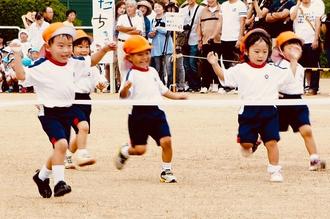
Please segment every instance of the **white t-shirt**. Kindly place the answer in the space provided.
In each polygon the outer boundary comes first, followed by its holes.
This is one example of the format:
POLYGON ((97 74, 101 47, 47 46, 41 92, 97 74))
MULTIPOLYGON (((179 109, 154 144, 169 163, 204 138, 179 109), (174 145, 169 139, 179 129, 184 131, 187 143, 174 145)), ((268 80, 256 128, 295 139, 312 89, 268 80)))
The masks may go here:
MULTIPOLYGON (((280 87, 279 91, 282 93, 292 95, 300 95, 304 93, 304 68, 299 64, 298 64, 296 72, 293 76, 293 74, 292 71, 291 73, 293 77, 293 79, 290 83, 280 86, 280 87)), ((291 71, 291 68, 290 62, 284 59, 282 59, 277 63, 275 64, 281 68, 285 68, 290 70, 291 71)))
MULTIPOLYGON (((128 99, 140 100, 162 100, 162 95, 166 93, 168 89, 161 81, 158 73, 153 67, 149 67, 148 71, 142 71, 134 69, 131 70, 127 79, 128 81, 132 82, 132 86, 129 91, 130 93, 128 97, 128 99)), ((122 88, 125 83, 122 83, 121 91, 122 88)))
POLYGON ((180 13, 183 13, 184 15, 185 20, 184 21, 184 25, 191 25, 192 19, 194 15, 195 11, 198 6, 198 10, 196 12, 196 14, 194 20, 189 37, 188 42, 189 45, 196 45, 198 44, 198 40, 197 27, 200 17, 202 11, 204 7, 200 5, 199 8, 197 3, 193 6, 195 7, 189 8, 189 5, 185 6, 184 8, 180 8, 180 13))
POLYGON ((40 27, 36 25, 36 22, 32 23, 28 30, 29 30, 29 34, 30 40, 32 47, 36 48, 39 50, 40 50, 44 43, 42 36, 43 31, 49 26, 49 23, 45 21, 44 20, 42 24, 40 27))
MULTIPOLYGON (((313 42, 315 37, 315 32, 309 23, 305 20, 304 16, 301 11, 301 10, 298 9, 296 18, 293 22, 293 27, 294 31, 299 37, 303 39, 305 44, 309 44, 313 42)), ((312 4, 308 7, 304 7, 301 3, 300 7, 307 18, 313 26, 315 29, 315 24, 317 19, 321 19, 320 18, 324 13, 321 8, 317 7, 317 4, 312 4)), ((296 6, 293 6, 290 10, 291 15, 296 6)))
POLYGON ((43 105, 50 108, 57 107, 68 107, 72 105, 75 98, 75 92, 74 75, 83 73, 80 70, 81 66, 90 66, 90 60, 81 60, 70 58, 67 63, 67 64, 63 66, 57 65, 50 61, 46 59, 42 58, 35 62, 34 65, 28 68, 25 68, 25 79, 23 82, 23 86, 27 87, 30 86, 34 86, 37 96, 39 102, 43 105))
POLYGON ((240 0, 235 1, 237 2, 231 3, 228 1, 224 2, 221 6, 221 12, 223 20, 222 25, 222 31, 221 40, 224 41, 237 41, 239 36, 240 30, 240 20, 242 17, 246 17, 247 11, 247 6, 240 0))
POLYGON ((75 72, 74 77, 74 82, 76 87, 75 90, 76 93, 91 93, 99 82, 107 82, 107 80, 101 75, 99 71, 93 71, 91 67, 91 58, 90 56, 87 56, 83 57, 77 57, 73 59, 79 59, 81 60, 83 58, 87 61, 83 62, 78 62, 77 64, 77 68, 75 69, 79 69, 79 73, 75 72))
POLYGON ((223 86, 238 87, 238 92, 241 99, 246 100, 257 101, 268 100, 274 100, 278 99, 278 94, 280 85, 284 85, 290 83, 293 79, 291 71, 287 69, 282 69, 271 64, 267 64, 261 68, 255 68, 246 63, 241 63, 243 64, 238 64, 226 70, 223 70, 224 74, 224 81, 220 81, 223 83, 223 86))
MULTIPOLYGON (((144 20, 143 16, 139 16, 137 12, 136 15, 134 17, 130 17, 133 27, 136 27, 136 29, 141 31, 142 33, 144 30, 144 20)), ((118 17, 117 26, 132 27, 129 21, 128 16, 127 14, 123 14, 118 17)), ((130 35, 126 33, 122 32, 119 31, 118 38, 118 39, 123 40, 124 40, 128 39, 130 35)))

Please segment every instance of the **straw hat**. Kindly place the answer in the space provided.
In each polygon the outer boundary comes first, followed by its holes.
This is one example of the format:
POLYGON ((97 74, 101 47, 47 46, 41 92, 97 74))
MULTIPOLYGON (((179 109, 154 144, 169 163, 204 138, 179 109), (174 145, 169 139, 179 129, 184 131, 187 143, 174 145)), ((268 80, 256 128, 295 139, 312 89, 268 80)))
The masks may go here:
POLYGON ((139 8, 141 6, 145 6, 147 9, 146 15, 144 16, 146 16, 150 15, 152 11, 152 7, 150 3, 148 1, 144 0, 140 1, 137 3, 137 8, 139 8))

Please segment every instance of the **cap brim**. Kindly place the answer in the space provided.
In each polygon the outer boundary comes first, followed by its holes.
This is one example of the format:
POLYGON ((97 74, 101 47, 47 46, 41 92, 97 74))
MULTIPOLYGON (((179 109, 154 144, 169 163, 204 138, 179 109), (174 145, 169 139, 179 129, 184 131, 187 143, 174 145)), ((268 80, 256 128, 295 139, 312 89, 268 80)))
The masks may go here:
POLYGON ((59 35, 65 34, 70 35, 74 38, 76 34, 76 32, 74 28, 70 26, 64 26, 58 29, 52 34, 50 38, 52 38, 59 35))

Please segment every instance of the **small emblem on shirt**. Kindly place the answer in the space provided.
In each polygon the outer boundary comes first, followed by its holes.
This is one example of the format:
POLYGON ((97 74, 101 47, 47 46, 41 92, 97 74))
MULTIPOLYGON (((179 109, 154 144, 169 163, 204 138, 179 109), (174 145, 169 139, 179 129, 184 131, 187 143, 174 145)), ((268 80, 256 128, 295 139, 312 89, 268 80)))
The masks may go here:
POLYGON ((268 79, 270 77, 268 76, 270 75, 266 74, 264 75, 265 79, 268 79))

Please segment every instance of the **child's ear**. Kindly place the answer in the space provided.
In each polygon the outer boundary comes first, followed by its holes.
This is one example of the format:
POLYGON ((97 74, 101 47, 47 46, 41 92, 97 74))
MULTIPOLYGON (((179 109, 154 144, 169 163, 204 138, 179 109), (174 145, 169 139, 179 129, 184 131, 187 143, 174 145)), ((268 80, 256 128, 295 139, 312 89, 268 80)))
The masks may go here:
POLYGON ((131 62, 131 57, 128 53, 125 57, 125 59, 131 62))

